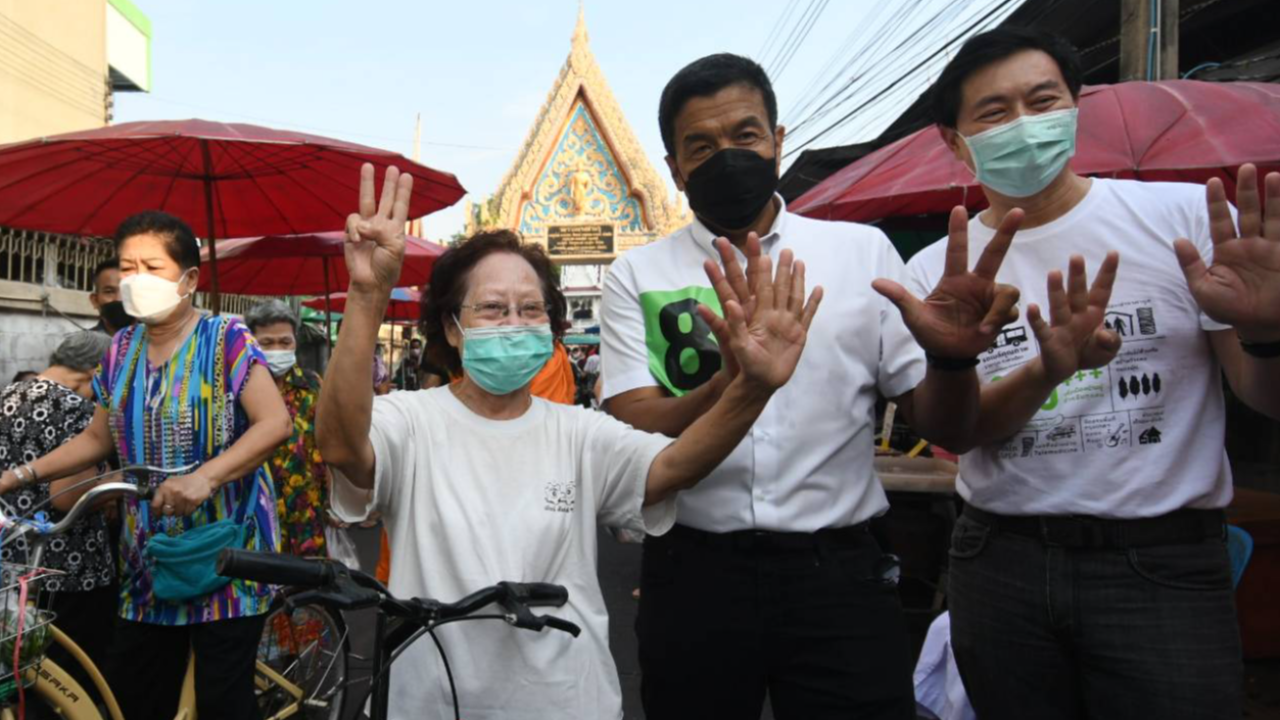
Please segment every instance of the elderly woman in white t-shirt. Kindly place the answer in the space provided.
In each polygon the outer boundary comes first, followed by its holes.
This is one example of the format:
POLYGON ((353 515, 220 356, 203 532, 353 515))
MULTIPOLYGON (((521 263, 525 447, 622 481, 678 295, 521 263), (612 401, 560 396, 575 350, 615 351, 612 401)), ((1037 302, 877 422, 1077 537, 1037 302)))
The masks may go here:
MULTIPOLYGON (((663 533, 674 523, 674 494, 697 483, 730 453, 798 363, 821 290, 804 300, 804 266, 783 255, 775 278, 767 264, 757 274, 749 315, 737 302, 724 300, 725 321, 704 307, 698 313, 716 336, 734 378, 717 402, 677 439, 636 431, 605 414, 533 398, 529 383, 547 360, 565 317, 565 303, 546 253, 507 231, 481 233, 449 251, 437 261, 421 321, 432 361, 463 378, 450 386, 374 398, 367 379, 367 364, 390 293, 400 273, 412 178, 389 169, 379 202, 375 201, 373 167, 362 168, 359 212, 348 219, 346 260, 351 280, 344 321, 319 403, 317 435, 322 455, 335 471, 332 505, 345 520, 358 521, 375 509, 382 511, 391 540, 391 591, 398 596, 429 596, 451 600, 500 580, 552 582, 569 588, 569 602, 558 614, 582 626, 582 636, 518 631, 500 623, 460 623, 441 630, 458 685, 462 716, 472 720, 530 718, 597 720, 622 717, 619 684, 607 644, 607 617, 595 569, 597 524, 663 533)), ((393 718, 452 717, 447 685, 434 648, 420 645, 411 648, 392 670, 391 707, 393 718)), ((734 297, 712 262, 707 270, 725 298, 734 297)))

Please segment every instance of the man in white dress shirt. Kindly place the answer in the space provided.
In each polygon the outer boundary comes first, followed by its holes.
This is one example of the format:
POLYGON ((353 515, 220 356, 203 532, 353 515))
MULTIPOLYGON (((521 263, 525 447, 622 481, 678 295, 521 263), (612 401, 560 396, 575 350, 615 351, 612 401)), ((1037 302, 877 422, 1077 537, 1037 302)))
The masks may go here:
POLYGON ((789 384, 774 396, 747 437, 714 473, 678 500, 678 524, 667 536, 646 540, 637 626, 646 714, 651 718, 758 719, 766 693, 778 718, 914 718, 910 655, 890 562, 868 532, 868 521, 887 510, 886 496, 872 469, 876 392, 893 399, 921 435, 942 443, 963 444, 977 408, 976 358, 1016 313, 1017 292, 992 280, 1019 218, 1011 215, 999 241, 968 270, 963 212, 956 220, 957 263, 929 300, 900 311, 878 293, 906 280, 904 264, 883 233, 869 226, 815 221, 789 213, 776 191, 784 136, 769 80, 757 63, 725 53, 700 59, 676 73, 662 94, 659 117, 669 168, 698 220, 615 261, 605 284, 602 331, 604 393, 609 413, 638 428, 675 436, 713 405, 738 368, 723 339, 723 321, 698 315, 700 303, 720 313, 716 293, 706 279, 750 308, 763 257, 796 259, 796 271, 824 290, 824 310, 811 327, 808 348, 789 384))

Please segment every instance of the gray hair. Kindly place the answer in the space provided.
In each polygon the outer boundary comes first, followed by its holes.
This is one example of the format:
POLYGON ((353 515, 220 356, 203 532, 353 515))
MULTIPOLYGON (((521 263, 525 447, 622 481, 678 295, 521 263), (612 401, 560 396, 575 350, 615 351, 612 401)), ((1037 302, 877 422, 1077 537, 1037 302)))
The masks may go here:
POLYGON ((251 332, 255 332, 262 327, 278 323, 289 323, 296 334, 299 328, 299 321, 297 316, 287 304, 280 300, 272 299, 261 303, 250 309, 244 316, 245 323, 251 332))
POLYGON ((63 367, 80 372, 92 372, 98 367, 111 344, 111 338, 104 333, 96 331, 82 331, 68 335, 59 345, 50 357, 50 366, 63 367))

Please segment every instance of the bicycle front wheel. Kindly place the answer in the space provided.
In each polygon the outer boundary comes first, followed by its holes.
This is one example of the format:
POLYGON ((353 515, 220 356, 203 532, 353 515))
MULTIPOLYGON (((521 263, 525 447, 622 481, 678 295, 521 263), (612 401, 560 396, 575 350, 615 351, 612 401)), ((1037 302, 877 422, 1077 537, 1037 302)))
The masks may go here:
POLYGON ((301 605, 290 611, 282 603, 268 614, 259 648, 256 678, 259 705, 263 719, 294 717, 310 720, 342 720, 346 693, 349 643, 346 626, 339 611, 317 604, 301 605))

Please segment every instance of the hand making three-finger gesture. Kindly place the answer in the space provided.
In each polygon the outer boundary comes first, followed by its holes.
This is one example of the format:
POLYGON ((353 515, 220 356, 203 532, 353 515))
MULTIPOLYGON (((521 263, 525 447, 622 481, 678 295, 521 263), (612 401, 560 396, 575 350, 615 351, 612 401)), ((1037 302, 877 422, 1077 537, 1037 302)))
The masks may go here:
POLYGON ((394 166, 386 170, 381 198, 375 204, 375 169, 371 163, 362 165, 359 196, 359 211, 348 216, 346 227, 345 257, 352 290, 369 292, 388 293, 398 283, 405 250, 405 230, 413 184, 412 175, 402 173, 394 166))
POLYGON ((1023 217, 1022 210, 1012 210, 1002 219, 993 238, 986 246, 973 269, 969 269, 968 215, 963 207, 955 207, 950 216, 944 273, 934 290, 921 301, 895 280, 879 279, 873 282, 873 288, 897 306, 908 329, 925 352, 936 358, 963 360, 975 358, 990 347, 1003 327, 1017 319, 1019 291, 1010 285, 998 284, 995 278, 1023 217))
POLYGON ((822 298, 822 287, 816 287, 805 301, 805 264, 794 261, 791 250, 782 251, 775 274, 771 258, 761 254, 758 238, 752 233, 745 248, 749 272, 744 275, 729 242, 719 238, 715 243, 725 263, 725 272, 713 261, 707 261, 704 268, 725 314, 723 319, 705 306, 699 306, 699 313, 715 335, 730 378, 739 374, 747 381, 768 390, 777 390, 790 379, 799 361, 807 339, 807 334, 822 298))
POLYGON ((1242 341, 1256 343, 1280 342, 1280 173, 1269 173, 1265 180, 1265 213, 1259 198, 1256 167, 1247 164, 1240 167, 1237 179, 1237 196, 1238 224, 1233 220, 1223 183, 1214 177, 1207 184, 1207 198, 1211 236, 1213 244, 1213 264, 1207 266, 1193 243, 1183 238, 1175 241, 1175 250, 1191 292, 1200 307, 1210 318, 1235 327, 1242 341))

